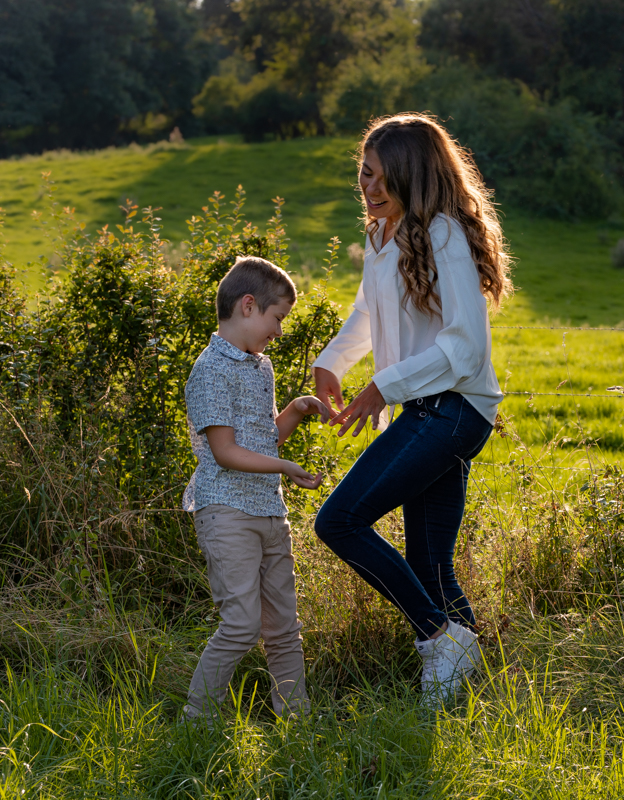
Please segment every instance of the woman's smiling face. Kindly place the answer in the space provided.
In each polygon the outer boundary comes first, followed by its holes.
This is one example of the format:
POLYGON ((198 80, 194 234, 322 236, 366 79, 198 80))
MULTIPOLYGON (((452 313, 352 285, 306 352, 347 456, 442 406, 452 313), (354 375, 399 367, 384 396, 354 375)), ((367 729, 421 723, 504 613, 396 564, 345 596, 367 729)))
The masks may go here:
POLYGON ((387 192, 383 170, 378 154, 373 148, 367 148, 360 171, 359 180, 360 186, 366 202, 367 210, 370 216, 377 218, 387 218, 394 221, 401 217, 401 209, 399 205, 387 192))

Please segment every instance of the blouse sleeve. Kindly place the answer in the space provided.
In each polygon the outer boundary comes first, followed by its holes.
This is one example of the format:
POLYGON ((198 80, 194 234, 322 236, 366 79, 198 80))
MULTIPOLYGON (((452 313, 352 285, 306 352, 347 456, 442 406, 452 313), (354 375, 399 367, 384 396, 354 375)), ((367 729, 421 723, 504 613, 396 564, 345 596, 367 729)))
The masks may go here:
POLYGON ((369 310, 364 296, 363 287, 361 282, 354 303, 354 309, 338 333, 321 353, 313 364, 313 368, 319 367, 333 372, 340 381, 347 371, 363 357, 369 353, 372 347, 369 310))
POLYGON ((442 326, 433 345, 418 355, 411 356, 380 371, 373 379, 388 404, 402 403, 419 396, 428 396, 452 389, 479 372, 488 355, 489 327, 486 301, 480 290, 480 280, 463 229, 456 221, 443 218, 435 221, 430 233, 438 275, 437 288, 441 300, 442 326))

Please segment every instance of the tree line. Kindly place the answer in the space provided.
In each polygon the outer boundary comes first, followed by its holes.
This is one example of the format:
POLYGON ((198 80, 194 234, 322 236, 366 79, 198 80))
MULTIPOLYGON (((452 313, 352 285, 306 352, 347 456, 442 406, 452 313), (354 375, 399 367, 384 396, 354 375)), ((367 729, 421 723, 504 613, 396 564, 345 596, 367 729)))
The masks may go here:
POLYGON ((609 215, 622 204, 624 125, 624 0, 202 0, 0 0, 0 156, 62 147, 91 148, 162 138, 176 125, 187 135, 242 133, 246 140, 314 135, 359 133, 371 116, 401 110, 429 110, 446 120, 453 133, 472 149, 489 183, 505 198, 538 211, 560 215, 609 215))

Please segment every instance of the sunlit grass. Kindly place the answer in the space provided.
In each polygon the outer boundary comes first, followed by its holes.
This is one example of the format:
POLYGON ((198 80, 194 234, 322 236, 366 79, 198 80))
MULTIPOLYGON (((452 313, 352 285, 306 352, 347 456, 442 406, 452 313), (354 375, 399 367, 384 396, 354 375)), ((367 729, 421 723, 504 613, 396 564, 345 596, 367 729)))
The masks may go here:
MULTIPOLYGON (((433 716, 419 705, 418 663, 408 630, 399 614, 325 552, 300 516, 295 527, 300 602, 312 713, 306 720, 277 721, 270 708, 265 664, 258 648, 247 656, 235 675, 231 695, 213 732, 179 724, 179 711, 195 660, 215 617, 201 621, 210 608, 206 598, 172 624, 157 606, 148 604, 139 611, 123 611, 123 597, 88 608, 75 603, 53 612, 29 604, 28 595, 13 594, 19 606, 0 613, 4 675, 0 690, 0 793, 7 798, 267 798, 493 798, 613 799, 624 791, 622 692, 622 621, 617 608, 605 598, 577 593, 577 608, 543 613, 530 598, 531 588, 516 575, 522 543, 522 504, 528 497, 548 499, 520 483, 515 486, 515 498, 500 503, 507 512, 503 521, 474 493, 461 552, 462 579, 476 596, 486 663, 461 697, 433 716), (487 533, 490 523, 508 538, 498 542, 487 533), (472 526, 478 513, 486 527, 472 526)), ((549 546, 543 522, 534 528, 533 550, 549 546)), ((383 532, 401 546, 395 520, 390 519, 383 532)))
MULTIPOLYGON (((248 798, 445 798, 548 798, 584 800, 589 797, 611 800, 624 792, 623 729, 620 715, 610 710, 601 713, 574 707, 579 692, 552 694, 561 631, 556 630, 539 643, 548 655, 538 667, 516 660, 512 667, 495 664, 461 704, 431 719, 414 705, 413 694, 394 664, 389 665, 383 686, 364 685, 336 700, 327 693, 317 692, 314 713, 306 721, 275 722, 258 704, 249 710, 243 706, 214 734, 173 725, 170 706, 130 676, 120 674, 102 698, 65 666, 53 664, 36 686, 32 677, 10 674, 4 691, 5 712, 3 793, 5 797, 248 798)), ((600 652, 599 645, 585 642, 586 657, 600 652)))

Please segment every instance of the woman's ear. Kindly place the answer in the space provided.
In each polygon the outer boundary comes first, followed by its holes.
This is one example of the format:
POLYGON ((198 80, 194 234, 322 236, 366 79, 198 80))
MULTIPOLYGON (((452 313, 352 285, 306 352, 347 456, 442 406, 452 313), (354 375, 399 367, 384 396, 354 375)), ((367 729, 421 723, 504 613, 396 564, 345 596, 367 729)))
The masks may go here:
POLYGON ((245 294, 241 299, 241 309, 244 317, 248 317, 251 316, 253 309, 256 304, 255 299, 252 294, 245 294))

